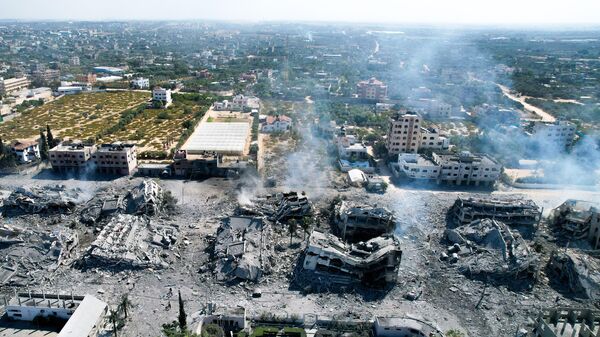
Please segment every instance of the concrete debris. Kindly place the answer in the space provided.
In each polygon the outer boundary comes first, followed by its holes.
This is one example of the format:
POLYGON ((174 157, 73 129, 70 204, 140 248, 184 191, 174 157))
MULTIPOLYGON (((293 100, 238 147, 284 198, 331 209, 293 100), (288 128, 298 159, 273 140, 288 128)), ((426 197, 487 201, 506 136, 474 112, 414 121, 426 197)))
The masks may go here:
MULTIPOLYGON (((151 231, 145 220, 139 216, 119 214, 111 219, 104 227, 95 240, 90 246, 82 259, 83 264, 87 267, 96 266, 107 268, 113 267, 130 269, 156 267, 159 268, 164 268, 169 265, 161 259, 161 253, 162 249, 150 245, 154 240, 155 236, 151 231)), ((167 235, 168 244, 162 244, 162 238, 160 239, 161 245, 169 247, 172 243, 171 239, 167 235)))
POLYGON ((490 219, 475 220, 467 225, 463 225, 453 229, 447 229, 445 233, 446 238, 452 245, 447 250, 446 256, 441 257, 451 263, 456 263, 460 271, 468 277, 491 279, 495 281, 512 281, 524 279, 536 281, 539 270, 539 257, 530 250, 526 242, 517 231, 512 231, 507 225, 502 222, 490 219))
POLYGON ((145 180, 129 192, 128 197, 127 213, 141 215, 150 215, 150 216, 158 214, 161 210, 163 205, 163 192, 161 187, 154 180, 145 180))
POLYGON ((256 282, 271 268, 268 257, 272 255, 272 249, 268 243, 268 239, 271 235, 271 226, 261 218, 244 216, 234 216, 225 220, 218 230, 216 236, 213 255, 216 260, 217 279, 220 281, 231 281, 237 279, 252 281, 256 282))
POLYGON ((33 214, 42 213, 69 213, 73 212, 80 200, 80 189, 68 190, 63 186, 57 185, 52 187, 34 188, 18 188, 10 194, 8 198, 4 200, 3 211, 19 211, 23 213, 33 214))
POLYGON ((313 210, 312 204, 307 197, 304 192, 300 193, 296 192, 290 192, 286 193, 278 193, 257 198, 251 201, 251 204, 239 205, 237 212, 239 215, 254 216, 265 216, 268 220, 273 221, 284 222, 293 218, 298 220, 311 215, 313 210))
POLYGON ((573 308, 560 307, 556 308, 546 309, 540 312, 530 335, 526 331, 520 335, 530 337, 537 336, 550 337, 573 336, 598 336, 600 321, 600 311, 588 308, 573 308))
POLYGON ((459 197, 450 210, 450 214, 456 223, 461 224, 467 224, 475 220, 488 218, 499 220, 509 225, 531 225, 536 224, 541 220, 542 212, 538 206, 531 200, 512 198, 486 197, 472 197, 465 199, 459 197))
POLYGON ((391 211, 383 207, 371 206, 364 205, 358 206, 352 206, 343 200, 335 208, 335 216, 334 220, 341 239, 353 242, 368 240, 384 234, 389 233, 394 229, 395 223, 395 218, 391 211))
POLYGON ((600 300, 600 258, 570 249, 567 250, 555 251, 551 257, 549 264, 550 270, 555 272, 562 285, 566 284, 571 291, 593 300, 600 300))
POLYGON ((568 233, 572 239, 583 239, 587 237, 597 248, 600 237, 600 204, 586 201, 569 199, 558 207, 552 210, 549 219, 549 223, 558 226, 568 233))
POLYGON ((317 277, 311 277, 312 282, 321 283, 316 285, 345 285, 360 284, 372 287, 380 287, 397 281, 398 270, 402 255, 398 239, 392 235, 383 235, 367 241, 354 244, 346 244, 334 235, 315 230, 311 234, 305 253, 303 268, 307 272, 316 274, 317 277))

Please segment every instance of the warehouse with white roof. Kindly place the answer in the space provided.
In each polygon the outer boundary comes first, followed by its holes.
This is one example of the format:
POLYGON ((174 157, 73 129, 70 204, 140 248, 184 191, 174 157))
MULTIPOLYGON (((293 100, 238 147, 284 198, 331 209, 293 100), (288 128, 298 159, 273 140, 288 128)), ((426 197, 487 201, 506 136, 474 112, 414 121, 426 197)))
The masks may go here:
POLYGON ((243 155, 247 150, 251 132, 251 127, 249 122, 202 122, 193 132, 181 149, 186 151, 189 154, 201 154, 207 152, 214 152, 226 155, 243 155))

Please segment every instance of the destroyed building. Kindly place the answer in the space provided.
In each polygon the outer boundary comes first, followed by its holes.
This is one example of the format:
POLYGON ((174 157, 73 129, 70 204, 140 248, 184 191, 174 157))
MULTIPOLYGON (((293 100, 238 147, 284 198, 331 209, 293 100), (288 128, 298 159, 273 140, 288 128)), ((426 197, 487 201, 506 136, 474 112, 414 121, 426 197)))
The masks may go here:
POLYGON ((339 237, 344 240, 347 240, 352 242, 365 241, 390 232, 394 229, 395 223, 394 215, 387 209, 383 207, 360 205, 351 206, 347 202, 343 201, 335 207, 335 216, 334 220, 339 237))
POLYGON ((216 236, 213 255, 215 260, 215 269, 217 272, 217 279, 220 281, 231 281, 237 279, 253 281, 258 281, 262 275, 270 270, 269 256, 272 255, 272 249, 268 243, 268 239, 271 235, 271 230, 270 225, 261 218, 245 216, 234 216, 225 220, 218 230, 216 236))
POLYGON ((561 307, 557 308, 546 309, 540 312, 534 324, 534 327, 531 332, 527 337, 562 337, 570 336, 593 337, 600 335, 600 311, 586 308, 564 308, 561 307))
POLYGON ((536 253, 532 252, 527 243, 517 231, 513 231, 505 224, 499 221, 490 219, 475 220, 469 224, 446 230, 445 237, 453 245, 449 247, 447 253, 442 253, 442 259, 456 264, 461 272, 470 277, 477 277, 486 279, 491 278, 495 280, 506 280, 510 281, 524 279, 536 281, 539 269, 539 259, 536 253))
POLYGON ((251 200, 250 204, 239 206, 237 212, 242 215, 246 215, 265 216, 269 220, 273 221, 284 222, 290 219, 295 219, 299 220, 307 216, 312 215, 313 210, 313 206, 304 192, 300 193, 296 192, 289 192, 287 193, 278 193, 261 197, 251 200))
POLYGON ((139 216, 119 214, 112 218, 110 222, 106 224, 95 240, 92 243, 83 257, 81 262, 86 266, 99 266, 109 268, 113 267, 118 268, 145 268, 150 267, 163 268, 169 265, 161 258, 163 247, 172 245, 175 235, 166 233, 166 237, 169 242, 162 242, 165 233, 161 234, 153 231, 147 224, 146 220, 139 216), (152 246, 153 243, 162 247, 152 246))
POLYGON ((579 294, 592 300, 596 300, 600 299, 600 256, 594 256, 571 249, 556 251, 553 253, 549 262, 549 269, 554 272, 561 284, 567 285, 569 290, 575 293, 579 294))
POLYGON ((549 218, 549 223, 558 226, 569 234, 570 238, 575 239, 582 239, 587 238, 593 246, 594 250, 598 248, 600 241, 600 204, 586 201, 569 199, 558 207, 551 211, 549 218))
POLYGON ((163 192, 161 187, 153 180, 145 180, 130 191, 128 195, 127 213, 142 215, 154 215, 159 213, 163 205, 163 192))
POLYGON ((510 225, 532 225, 537 224, 540 220, 542 215, 542 211, 532 200, 513 198, 483 197, 472 197, 464 199, 459 196, 450 210, 450 215, 457 224, 467 224, 475 220, 488 218, 498 220, 510 225))
POLYGON ((316 277, 311 277, 312 281, 324 285, 350 285, 359 283, 368 286, 383 286, 396 281, 402 253, 398 239, 391 235, 383 235, 365 242, 354 244, 346 244, 334 235, 315 230, 311 234, 305 253, 303 268, 310 273, 314 273, 316 277))
POLYGON ((18 188, 14 191, 4 200, 3 207, 4 212, 19 212, 31 214, 48 213, 70 213, 74 211, 80 199, 80 189, 68 190, 63 186, 57 185, 37 188, 18 188))

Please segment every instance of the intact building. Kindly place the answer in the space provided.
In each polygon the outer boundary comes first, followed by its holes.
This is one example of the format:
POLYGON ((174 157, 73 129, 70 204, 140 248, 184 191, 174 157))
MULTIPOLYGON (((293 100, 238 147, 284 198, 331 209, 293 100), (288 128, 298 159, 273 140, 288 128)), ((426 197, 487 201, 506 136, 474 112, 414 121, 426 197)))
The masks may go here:
POLYGON ((2 95, 14 92, 22 89, 26 89, 31 83, 26 77, 14 78, 8 79, 4 79, 0 77, 0 94, 2 95))
POLYGON ((144 78, 140 77, 141 78, 137 78, 131 81, 131 83, 134 88, 143 89, 147 89, 150 87, 149 80, 148 78, 144 78))
POLYGON ((576 125, 567 121, 558 121, 554 122, 535 122, 530 135, 535 140, 543 144, 554 144, 560 150, 566 149, 572 145, 575 135, 576 125))
POLYGON ((172 101, 171 94, 171 90, 160 87, 155 87, 152 93, 152 97, 154 101, 159 101, 165 103, 165 105, 170 104, 172 101))
POLYGON ((37 141, 17 141, 11 145, 12 152, 16 156, 18 163, 28 163, 35 160, 40 159, 39 145, 37 141))
POLYGON ((69 59, 69 65, 74 66, 79 66, 80 64, 80 60, 78 56, 74 56, 70 58, 69 59))
POLYGON ((104 302, 91 295, 80 296, 38 293, 18 293, 14 298, 9 301, 5 300, 5 310, 7 317, 12 320, 19 321, 32 322, 40 317, 51 319, 58 325, 62 325, 57 337, 94 337, 99 336, 104 329, 107 322, 109 310, 108 305, 104 302))
POLYGON ((133 144, 126 144, 117 143, 113 144, 103 144, 99 146, 96 152, 92 155, 92 159, 98 172, 102 173, 111 174, 130 175, 137 166, 137 147, 133 144))
POLYGON ((434 162, 441 167, 441 173, 437 181, 452 183, 458 185, 465 184, 467 185, 472 184, 476 185, 483 184, 489 184, 491 185, 499 179, 502 169, 502 165, 492 158, 484 154, 473 154, 467 151, 457 154, 438 154, 434 152, 432 155, 434 162))
POLYGON ((364 99, 375 100, 384 100, 387 96, 387 85, 373 77, 367 81, 360 81, 356 86, 356 90, 358 98, 364 99))
POLYGON ((57 171, 66 171, 86 169, 93 154, 96 150, 94 146, 87 146, 80 143, 65 145, 61 144, 53 148, 49 152, 49 157, 52 168, 57 171))
POLYGON ((441 150, 445 150, 449 148, 449 141, 446 137, 442 136, 438 129, 434 128, 426 128, 422 127, 422 117, 416 114, 408 113, 402 115, 398 114, 391 119, 387 135, 386 146, 389 153, 395 155, 401 153, 417 153, 420 149, 441 150))
POLYGON ((37 70, 32 73, 32 78, 35 80, 45 83, 56 82, 60 81, 60 70, 48 69, 44 70, 37 70))

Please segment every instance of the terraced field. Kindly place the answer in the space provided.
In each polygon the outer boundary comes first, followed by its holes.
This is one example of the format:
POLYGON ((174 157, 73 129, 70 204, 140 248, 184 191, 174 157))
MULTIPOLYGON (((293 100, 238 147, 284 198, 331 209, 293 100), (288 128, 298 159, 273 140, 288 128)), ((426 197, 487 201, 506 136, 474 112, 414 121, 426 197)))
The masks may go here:
POLYGON ((116 92, 87 93, 67 96, 42 106, 25 112, 13 119, 0 124, 0 135, 3 140, 26 139, 38 138, 40 128, 50 125, 55 135, 61 138, 82 139, 94 138, 101 132, 118 123, 121 111, 135 107, 149 99, 149 94, 140 92, 122 91, 116 92))

